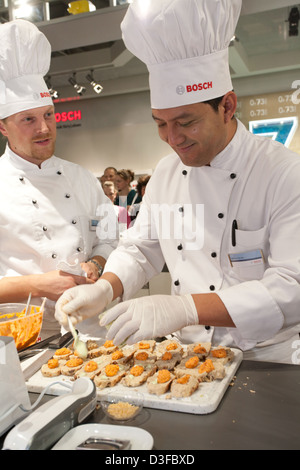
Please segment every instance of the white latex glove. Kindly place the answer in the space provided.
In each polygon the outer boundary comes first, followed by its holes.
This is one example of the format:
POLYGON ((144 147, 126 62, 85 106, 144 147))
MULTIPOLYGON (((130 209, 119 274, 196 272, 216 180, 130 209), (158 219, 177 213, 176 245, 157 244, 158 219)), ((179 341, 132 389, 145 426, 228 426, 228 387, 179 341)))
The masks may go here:
POLYGON ((71 321, 75 324, 101 313, 113 299, 113 290, 111 285, 108 281, 101 279, 93 284, 86 284, 70 288, 64 292, 64 293, 57 301, 55 309, 55 317, 58 322, 67 329, 68 329, 67 315, 71 316, 71 321))
POLYGON ((112 323, 108 331, 107 338, 113 341, 115 345, 119 345, 126 340, 127 345, 146 339, 153 339, 157 337, 161 337, 174 332, 186 326, 199 324, 197 312, 193 299, 191 295, 176 296, 166 295, 154 295, 139 298, 123 302, 104 313, 100 321, 100 326, 105 326, 112 323))

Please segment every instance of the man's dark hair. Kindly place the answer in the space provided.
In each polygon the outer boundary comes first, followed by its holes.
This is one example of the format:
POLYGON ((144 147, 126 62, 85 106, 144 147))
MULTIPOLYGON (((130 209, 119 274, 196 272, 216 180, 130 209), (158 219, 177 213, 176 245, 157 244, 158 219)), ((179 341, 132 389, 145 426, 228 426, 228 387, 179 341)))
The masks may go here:
POLYGON ((223 96, 213 99, 205 101, 202 103, 208 104, 213 108, 215 112, 218 112, 218 109, 219 105, 222 100, 224 96, 223 96))

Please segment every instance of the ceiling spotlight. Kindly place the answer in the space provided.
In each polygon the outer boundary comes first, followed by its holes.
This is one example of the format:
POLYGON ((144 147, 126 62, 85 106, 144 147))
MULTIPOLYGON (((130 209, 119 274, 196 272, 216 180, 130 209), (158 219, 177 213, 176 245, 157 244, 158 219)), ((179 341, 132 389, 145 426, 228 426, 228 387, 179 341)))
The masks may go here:
POLYGON ((290 12, 288 20, 289 24, 289 36, 298 36, 298 27, 300 16, 299 10, 297 7, 293 7, 290 12))
POLYGON ((85 93, 86 89, 84 86, 79 85, 76 81, 76 73, 73 73, 73 76, 69 78, 69 82, 75 89, 77 93, 78 94, 82 96, 85 93))
POLYGON ((95 93, 100 94, 102 92, 103 88, 100 84, 95 81, 93 77, 93 72, 91 69, 91 73, 87 75, 86 74, 86 78, 92 86, 95 92, 95 93))
POLYGON ((59 95, 58 91, 53 88, 50 81, 50 77, 49 76, 46 80, 46 82, 49 92, 51 96, 51 98, 56 99, 60 98, 59 97, 59 95))

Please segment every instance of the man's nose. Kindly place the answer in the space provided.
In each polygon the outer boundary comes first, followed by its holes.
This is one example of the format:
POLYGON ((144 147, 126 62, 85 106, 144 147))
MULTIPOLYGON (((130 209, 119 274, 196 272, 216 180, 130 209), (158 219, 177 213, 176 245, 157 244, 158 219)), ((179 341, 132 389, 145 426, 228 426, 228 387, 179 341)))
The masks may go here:
POLYGON ((167 143, 171 146, 177 146, 181 144, 185 141, 185 137, 183 133, 181 128, 175 125, 171 125, 167 130, 167 143))
POLYGON ((49 131, 49 127, 45 119, 41 119, 38 124, 38 129, 36 130, 40 133, 48 133, 49 131))

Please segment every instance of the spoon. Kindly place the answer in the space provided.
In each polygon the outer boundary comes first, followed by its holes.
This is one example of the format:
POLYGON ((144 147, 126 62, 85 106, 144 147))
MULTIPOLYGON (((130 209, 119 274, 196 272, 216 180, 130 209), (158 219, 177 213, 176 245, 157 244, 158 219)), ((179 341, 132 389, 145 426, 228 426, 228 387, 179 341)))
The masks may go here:
POLYGON ((82 359, 86 359, 88 354, 88 350, 86 344, 82 341, 80 340, 74 327, 71 320, 70 316, 67 316, 68 320, 69 328, 73 336, 74 340, 74 348, 82 359))
POLYGON ((46 297, 43 299, 43 301, 40 308, 40 312, 44 313, 44 309, 46 301, 47 300, 46 297))
POLYGON ((30 304, 31 300, 31 295, 32 295, 30 291, 28 298, 26 307, 25 312, 25 316, 24 314, 25 318, 28 314, 30 304))

